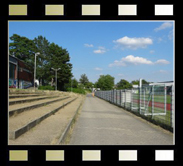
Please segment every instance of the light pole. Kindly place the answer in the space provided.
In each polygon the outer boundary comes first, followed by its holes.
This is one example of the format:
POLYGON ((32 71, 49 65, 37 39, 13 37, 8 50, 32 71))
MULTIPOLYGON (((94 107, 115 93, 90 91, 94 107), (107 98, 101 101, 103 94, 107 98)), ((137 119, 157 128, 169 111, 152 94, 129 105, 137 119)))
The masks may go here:
POLYGON ((61 69, 59 67, 58 69, 50 68, 55 71, 55 90, 57 90, 57 71, 61 69))
POLYGON ((72 83, 73 79, 72 81, 72 75, 71 78, 71 94, 72 92, 72 83))
POLYGON ((40 54, 38 51, 36 54, 35 52, 35 61, 34 74, 34 89, 35 91, 35 86, 36 74, 36 56, 40 54))

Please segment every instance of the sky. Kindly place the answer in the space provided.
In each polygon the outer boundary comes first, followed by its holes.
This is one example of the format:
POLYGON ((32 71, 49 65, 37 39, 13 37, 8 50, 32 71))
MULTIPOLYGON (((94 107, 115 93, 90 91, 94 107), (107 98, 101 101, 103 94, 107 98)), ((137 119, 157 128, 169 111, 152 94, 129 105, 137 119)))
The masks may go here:
POLYGON ((109 74, 115 78, 115 83, 119 82, 122 78, 130 82, 134 80, 144 79, 149 82, 157 82, 170 81, 174 80, 174 21, 9 21, 9 37, 16 34, 32 39, 41 35, 47 39, 51 43, 53 42, 57 44, 68 51, 71 58, 70 62, 74 65, 72 71, 75 79, 79 80, 82 74, 86 74, 90 82, 95 83, 101 75, 109 74))

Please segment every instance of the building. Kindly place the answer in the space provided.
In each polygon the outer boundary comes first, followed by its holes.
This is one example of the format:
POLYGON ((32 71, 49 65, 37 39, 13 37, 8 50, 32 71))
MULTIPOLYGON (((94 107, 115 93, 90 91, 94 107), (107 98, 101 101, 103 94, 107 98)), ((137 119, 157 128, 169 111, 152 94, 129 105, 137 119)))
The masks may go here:
POLYGON ((33 74, 30 70, 29 66, 24 62, 15 57, 14 57, 10 55, 9 56, 9 88, 14 88, 25 89, 33 86, 34 85, 33 83, 34 79, 33 74))

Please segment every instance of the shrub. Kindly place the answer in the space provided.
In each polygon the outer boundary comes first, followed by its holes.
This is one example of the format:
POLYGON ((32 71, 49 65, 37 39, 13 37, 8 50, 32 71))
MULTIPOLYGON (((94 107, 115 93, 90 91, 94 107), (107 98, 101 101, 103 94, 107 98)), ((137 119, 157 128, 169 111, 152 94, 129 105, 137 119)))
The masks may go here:
MULTIPOLYGON (((80 88, 72 88, 72 92, 82 94, 86 94, 85 90, 80 88)), ((71 92, 71 88, 67 88, 67 91, 71 92)))
POLYGON ((39 86, 38 89, 41 90, 55 90, 55 87, 53 86, 48 85, 46 86, 39 86))

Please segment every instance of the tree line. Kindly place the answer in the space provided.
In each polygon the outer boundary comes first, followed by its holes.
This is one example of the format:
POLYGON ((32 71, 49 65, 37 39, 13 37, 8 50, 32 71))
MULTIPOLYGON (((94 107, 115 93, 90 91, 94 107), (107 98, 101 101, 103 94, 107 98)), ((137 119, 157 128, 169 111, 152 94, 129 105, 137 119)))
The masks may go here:
MULTIPOLYGON (((86 74, 82 74, 80 80, 79 78, 79 83, 75 78, 71 81, 74 83, 72 83, 75 88, 76 88, 80 85, 84 86, 86 88, 100 88, 100 90, 104 90, 119 89, 130 89, 134 86, 131 85, 139 85, 139 80, 134 80, 130 82, 126 81, 128 80, 122 79, 116 84, 114 82, 115 78, 108 74, 106 75, 100 75, 99 79, 94 83, 90 82, 86 74)), ((149 84, 149 82, 148 82, 144 79, 142 79, 142 84, 149 84)))

